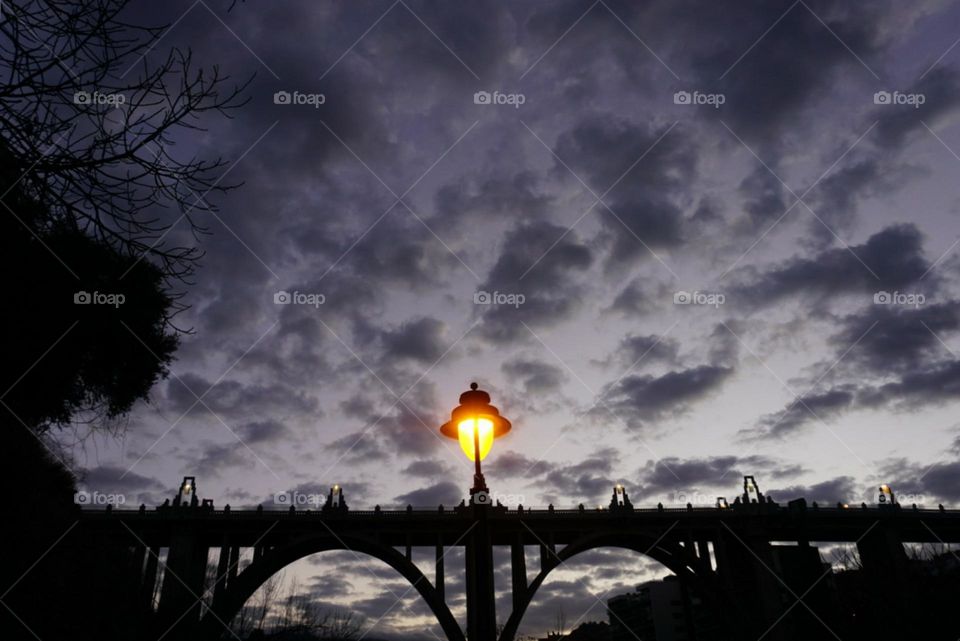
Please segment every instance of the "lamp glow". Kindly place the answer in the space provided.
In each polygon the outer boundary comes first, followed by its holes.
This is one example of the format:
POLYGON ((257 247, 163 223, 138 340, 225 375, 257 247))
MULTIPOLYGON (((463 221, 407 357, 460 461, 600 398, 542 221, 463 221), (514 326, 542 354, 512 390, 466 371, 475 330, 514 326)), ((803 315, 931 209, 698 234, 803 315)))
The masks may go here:
POLYGON ((475 425, 479 425, 479 459, 483 460, 491 450, 494 438, 493 422, 489 419, 483 418, 475 419, 472 418, 461 421, 458 425, 458 439, 462 449, 468 458, 472 461, 476 461, 474 429, 475 425))

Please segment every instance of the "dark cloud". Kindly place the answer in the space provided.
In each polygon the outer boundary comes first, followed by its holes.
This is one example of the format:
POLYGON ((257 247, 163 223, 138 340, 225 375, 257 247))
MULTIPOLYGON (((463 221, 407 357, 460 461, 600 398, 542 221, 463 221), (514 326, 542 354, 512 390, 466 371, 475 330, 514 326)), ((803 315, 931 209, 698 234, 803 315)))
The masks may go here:
POLYGON ((412 505, 416 507, 435 507, 442 504, 448 507, 457 505, 465 495, 463 490, 454 483, 447 481, 443 481, 428 487, 419 489, 394 497, 394 502, 401 505, 412 505))
MULTIPOLYGON (((881 147, 891 149, 903 147, 907 138, 915 132, 926 133, 926 125, 932 127, 949 114, 955 111, 960 102, 960 76, 954 68, 939 65, 911 86, 897 89, 901 94, 921 94, 925 97, 923 104, 916 106, 909 104, 893 104, 879 105, 875 111, 878 122, 874 138, 881 147)), ((890 92, 897 88, 890 87, 890 92)))
POLYGON ((544 480, 548 487, 548 496, 555 496, 555 501, 566 504, 582 502, 586 504, 593 504, 611 492, 618 479, 613 478, 613 469, 620 459, 620 453, 614 448, 605 448, 591 453, 576 463, 558 466, 546 473, 544 480))
MULTIPOLYGON (((604 201, 609 208, 597 204, 595 214, 603 224, 605 241, 609 248, 607 268, 621 268, 631 260, 651 257, 650 250, 677 247, 683 242, 685 222, 682 195, 693 181, 696 173, 696 158, 695 147, 680 128, 663 125, 637 125, 611 117, 592 116, 577 124, 572 130, 561 135, 557 144, 557 156, 583 179, 598 196, 613 188, 604 201), (623 181, 616 182, 629 170, 623 181)), ((565 173, 567 169, 561 166, 557 170, 565 173)))
POLYGON ((695 492, 715 489, 728 495, 739 494, 743 475, 755 475, 761 484, 764 478, 777 480, 797 476, 806 471, 800 465, 760 455, 737 456, 733 455, 719 456, 683 459, 676 457, 668 457, 648 462, 640 471, 633 501, 664 502, 664 497, 676 499, 680 494, 691 495, 695 492))
POLYGON ((633 374, 625 377, 605 388, 601 393, 605 405, 624 418, 631 429, 682 413, 692 404, 717 391, 735 371, 729 367, 709 365, 702 365, 687 369, 674 370, 658 376, 646 374, 633 374))
POLYGON ((525 395, 543 394, 556 391, 568 379, 563 370, 558 367, 540 360, 523 358, 516 358, 505 362, 501 365, 501 369, 511 383, 520 384, 525 395))
POLYGON ((781 217, 788 207, 786 189, 777 177, 767 167, 760 165, 741 181, 738 189, 745 199, 744 208, 748 215, 753 226, 759 226, 764 223, 768 225, 781 217))
POLYGON ((617 362, 622 368, 641 367, 646 364, 660 362, 672 365, 677 365, 680 345, 677 340, 665 336, 628 334, 620 342, 615 352, 607 358, 607 362, 617 362))
POLYGON ((282 441, 292 436, 292 432, 282 422, 275 420, 270 419, 262 421, 255 421, 238 426, 235 431, 240 438, 246 443, 251 444, 266 442, 273 442, 282 441))
POLYGON ((390 359, 408 359, 430 365, 436 362, 444 353, 447 349, 446 328, 444 323, 434 318, 422 317, 405 323, 393 330, 389 330, 379 333, 384 357, 390 359))
POLYGON ((797 498, 805 498, 808 503, 815 501, 822 505, 834 505, 838 503, 859 503, 865 499, 863 491, 853 477, 847 476, 840 476, 829 480, 809 485, 795 485, 767 491, 766 494, 778 502, 784 503, 797 498))
POLYGON ((180 413, 190 412, 202 415, 209 410, 222 417, 247 418, 255 411, 261 414, 279 416, 302 414, 317 414, 318 402, 302 391, 280 383, 264 384, 246 384, 236 380, 211 381, 197 374, 188 373, 172 379, 167 383, 167 400, 172 411, 180 413), (202 397, 202 403, 197 401, 197 397, 202 397))
POLYGON ((249 468, 258 465, 255 455, 237 440, 227 443, 208 443, 202 446, 199 452, 191 452, 186 456, 191 469, 203 470, 206 475, 220 476, 225 471, 231 468, 249 468))
POLYGON ((92 492, 121 494, 129 502, 134 503, 145 502, 152 498, 157 497, 165 491, 173 491, 173 485, 167 485, 153 477, 142 475, 128 469, 107 465, 103 465, 81 471, 78 475, 78 484, 80 488, 92 492))
POLYGON ((762 417, 755 429, 743 433, 752 437, 772 437, 776 438, 791 434, 804 425, 822 420, 826 421, 833 418, 851 407, 854 402, 855 390, 837 388, 821 393, 810 393, 802 395, 781 411, 762 417))
POLYGON ((890 16, 888 2, 855 8, 820 1, 794 5, 787 0, 768 2, 754 0, 730 6, 683 3, 672 5, 669 12, 680 24, 686 37, 680 41, 692 48, 690 69, 698 77, 693 87, 724 93, 727 102, 715 117, 724 119, 747 142, 769 148, 776 148, 788 140, 800 141, 808 123, 819 116, 815 109, 839 77, 871 81, 872 75, 852 53, 867 61, 872 61, 883 46, 890 16))
POLYGON ((447 476, 451 475, 451 469, 448 465, 436 460, 428 459, 424 460, 415 461, 402 470, 402 473, 413 476, 429 478, 447 476))
POLYGON ((536 222, 524 224, 514 228, 508 232, 499 255, 480 289, 488 294, 521 295, 525 297, 515 305, 509 303, 484 305, 477 311, 483 315, 477 332, 489 341, 498 345, 531 338, 524 324, 534 329, 553 327, 566 320, 582 306, 584 289, 579 277, 593 262, 593 255, 590 249, 578 239, 576 232, 553 224, 536 222))
POLYGON ((929 266, 923 255, 921 233, 914 224, 893 225, 874 234, 862 245, 827 249, 809 258, 793 258, 737 286, 732 293, 730 302, 756 308, 769 307, 786 298, 797 296, 816 303, 841 294, 861 294, 866 301, 876 292, 902 290, 917 282, 927 271, 929 266))
POLYGON ((508 450, 500 453, 487 465, 486 469, 491 476, 501 478, 534 477, 547 473, 555 469, 555 463, 532 459, 521 453, 512 450, 508 450))
POLYGON ((852 365, 859 369, 861 374, 876 375, 885 375, 892 371, 914 370, 924 364, 933 362, 945 352, 941 342, 960 327, 960 302, 928 303, 915 307, 887 304, 869 306, 859 313, 846 316, 841 319, 840 331, 831 337, 831 341, 839 355, 847 352, 842 364, 846 369, 852 365))

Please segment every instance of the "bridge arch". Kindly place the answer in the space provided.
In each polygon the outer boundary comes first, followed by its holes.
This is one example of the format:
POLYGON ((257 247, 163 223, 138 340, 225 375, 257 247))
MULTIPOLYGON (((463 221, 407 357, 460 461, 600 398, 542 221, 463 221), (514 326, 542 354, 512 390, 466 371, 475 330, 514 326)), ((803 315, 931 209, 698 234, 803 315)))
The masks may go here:
POLYGON ((715 572, 706 568, 692 552, 674 542, 662 541, 662 537, 601 533, 582 537, 559 550, 549 559, 547 564, 528 585, 519 603, 515 606, 503 628, 498 641, 513 641, 523 617, 540 587, 553 570, 575 556, 594 549, 611 548, 625 549, 654 559, 671 571, 688 585, 695 587, 704 598, 713 601, 712 606, 717 607, 725 596, 719 586, 715 572))
POLYGON ((272 576, 290 564, 313 554, 328 551, 354 551, 380 560, 395 570, 416 589, 437 619, 449 641, 466 641, 463 632, 438 591, 414 563, 394 548, 364 537, 351 536, 334 538, 320 535, 304 537, 273 548, 244 568, 201 620, 202 638, 217 639, 223 631, 223 626, 228 625, 255 591, 272 576))

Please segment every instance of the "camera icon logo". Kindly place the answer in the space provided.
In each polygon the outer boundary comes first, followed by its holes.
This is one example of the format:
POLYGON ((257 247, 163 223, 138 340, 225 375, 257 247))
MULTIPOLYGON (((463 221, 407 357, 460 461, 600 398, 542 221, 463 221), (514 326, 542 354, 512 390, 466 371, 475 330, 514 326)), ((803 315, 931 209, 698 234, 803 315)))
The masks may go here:
POLYGON ((491 293, 481 290, 474 293, 474 304, 487 305, 491 303, 491 293))
POLYGON ((691 104, 691 94, 686 91, 679 91, 674 93, 673 99, 674 104, 681 105, 686 105, 691 104))
POLYGON ((473 98, 474 104, 483 105, 487 105, 492 103, 492 98, 490 93, 486 91, 479 91, 475 92, 473 98))
POLYGON ((488 491, 479 491, 473 495, 473 500, 474 504, 481 505, 490 505, 491 500, 488 491))
POLYGON ((274 304, 279 304, 286 305, 291 303, 291 296, 289 292, 281 290, 274 293, 273 298, 274 304))
POLYGON ((891 301, 891 296, 889 292, 883 291, 879 291, 874 294, 873 298, 874 304, 889 304, 891 301))
POLYGON ((91 296, 88 292, 84 291, 79 291, 74 293, 73 300, 74 304, 83 305, 90 304, 92 300, 91 296))
POLYGON ((690 304, 692 299, 690 293, 685 291, 678 291, 674 293, 673 300, 674 304, 681 305, 686 305, 690 304))
POLYGON ((291 94, 286 91, 278 91, 273 94, 273 100, 274 104, 283 105, 287 104, 291 104, 291 94))
POLYGON ((76 91, 73 98, 75 104, 84 105, 91 104, 92 101, 90 93, 83 91, 76 91))
POLYGON ((292 504, 292 498, 289 492, 282 492, 274 494, 274 503, 278 505, 282 505, 287 506, 292 504))
POLYGON ((892 98, 891 93, 887 91, 879 91, 874 93, 873 100, 874 104, 879 105, 887 105, 891 104, 892 98))
POLYGON ((91 496, 89 492, 85 491, 79 491, 74 494, 74 503, 77 505, 86 505, 90 504, 91 500, 91 496))

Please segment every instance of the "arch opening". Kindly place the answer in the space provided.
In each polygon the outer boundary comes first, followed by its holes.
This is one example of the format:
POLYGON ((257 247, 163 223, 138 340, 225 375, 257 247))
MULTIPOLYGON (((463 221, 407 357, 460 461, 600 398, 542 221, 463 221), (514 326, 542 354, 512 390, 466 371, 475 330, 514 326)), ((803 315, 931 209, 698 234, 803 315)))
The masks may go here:
MULTIPOLYGON (((556 551, 556 558, 530 580, 525 594, 503 626, 499 641, 513 641, 520 638, 519 632, 532 603, 537 602, 539 589, 563 567, 576 567, 579 558, 596 551, 623 551, 655 562, 670 576, 675 577, 677 598, 687 603, 681 606, 689 613, 692 606, 697 605, 705 616, 696 622, 689 622, 707 630, 716 630, 720 624, 719 610, 723 597, 717 587, 715 574, 707 560, 698 560, 695 554, 679 546, 635 537, 628 538, 618 535, 597 535, 586 537, 556 551)), ((534 621, 541 628, 548 623, 547 630, 525 630, 525 632, 557 632, 557 625, 565 625, 568 633, 579 624, 587 620, 607 619, 607 605, 602 595, 592 594, 588 597, 593 603, 585 603, 586 616, 581 612, 561 617, 555 604, 548 613, 540 612, 534 621), (599 618, 595 611, 601 607, 598 598, 602 601, 603 613, 599 618)))
MULTIPOLYGON (((311 536, 271 549, 245 566, 200 621, 204 639, 217 639, 227 633, 223 624, 231 625, 254 594, 276 576, 300 561, 317 554, 341 552, 350 560, 377 560, 392 570, 390 575, 405 581, 403 591, 387 592, 386 599, 394 603, 393 608, 399 607, 401 602, 411 595, 420 597, 449 641, 465 641, 462 631, 432 583, 417 566, 396 549, 362 538, 338 538, 319 536, 311 536)), ((389 614, 389 609, 384 614, 384 618, 389 614)))

